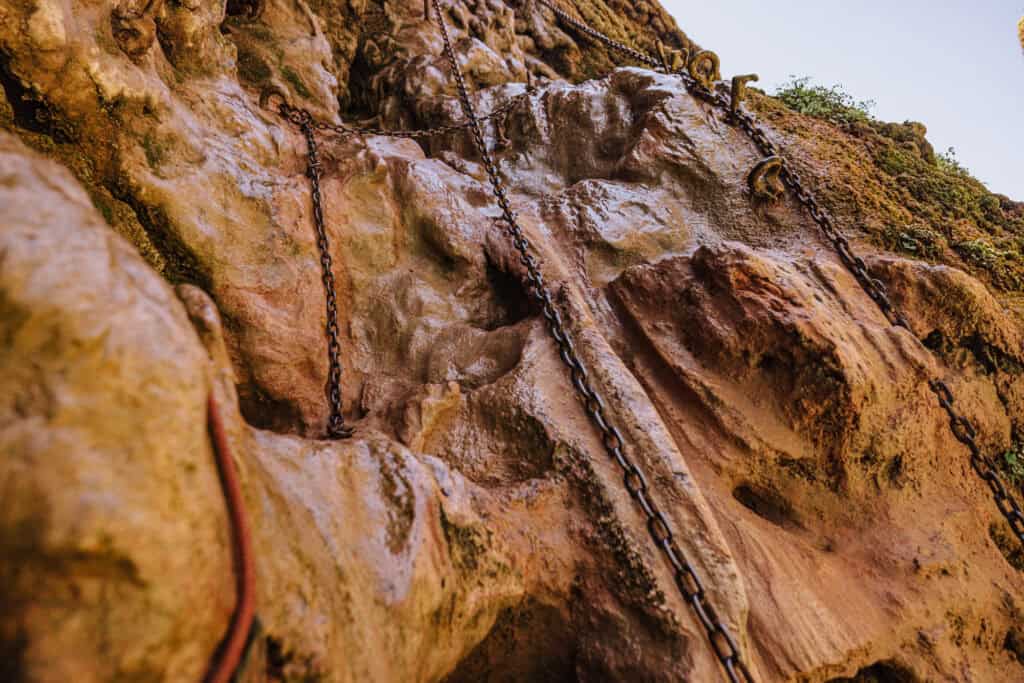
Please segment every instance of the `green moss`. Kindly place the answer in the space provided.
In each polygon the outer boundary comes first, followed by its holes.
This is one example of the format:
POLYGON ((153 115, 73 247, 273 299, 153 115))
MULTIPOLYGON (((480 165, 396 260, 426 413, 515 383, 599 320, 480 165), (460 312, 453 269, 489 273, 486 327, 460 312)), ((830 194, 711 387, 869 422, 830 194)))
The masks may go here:
POLYGON ((896 192, 900 202, 913 218, 913 228, 885 228, 879 241, 888 248, 939 261, 948 246, 963 259, 963 264, 976 274, 984 274, 993 285, 1004 291, 1024 291, 1024 264, 1022 260, 1024 231, 1024 205, 990 192, 958 162, 952 149, 935 155, 919 141, 897 140, 874 125, 865 142, 873 149, 874 164, 885 174, 877 179, 896 192))
POLYGON ((282 75, 292 86, 297 94, 302 97, 307 99, 311 97, 311 93, 305 85, 297 73, 287 66, 283 66, 281 70, 282 75))
POLYGON ((1011 483, 1020 488, 1024 488, 1024 443, 1017 443, 1003 454, 1000 464, 1011 483))
POLYGON ((470 573, 478 570, 486 550, 486 546, 481 533, 474 528, 458 526, 448 518, 442 505, 440 511, 440 522, 445 539, 449 547, 451 560, 457 569, 463 573, 470 573))
MULTIPOLYGON (((1024 550, 1013 535, 1008 524, 1001 519, 991 523, 989 530, 990 537, 1011 565, 1020 571, 1024 571, 1024 550)), ((1024 493, 1024 442, 1017 441, 997 459, 996 465, 1000 468, 1010 485, 1020 493, 1024 493)))
POLYGON ((151 169, 158 170, 166 159, 168 148, 166 144, 151 133, 147 133, 143 138, 142 142, 147 162, 151 169))
POLYGON ((875 159, 878 166, 886 173, 891 176, 897 177, 911 170, 914 166, 914 160, 906 151, 893 146, 886 146, 877 153, 875 159))
POLYGON ((239 47, 238 51, 237 68, 239 77, 244 81, 251 84, 261 84, 267 81, 271 77, 272 73, 270 68, 260 55, 253 51, 239 47))
POLYGON ((838 84, 829 87, 811 84, 809 77, 798 78, 791 75, 790 81, 776 89, 775 96, 793 110, 803 114, 841 124, 849 124, 866 121, 872 118, 870 112, 875 103, 869 100, 858 101, 843 90, 842 86, 838 84))
POLYGON ((989 273, 995 285, 1005 290, 1024 290, 1024 258, 1016 248, 1001 248, 984 239, 980 238, 955 244, 954 249, 963 257, 965 261, 989 273))
POLYGON ((886 248, 895 251, 902 252, 920 259, 938 261, 944 252, 945 242, 944 236, 926 226, 920 225, 909 225, 902 228, 891 227, 886 230, 883 237, 886 248))
POLYGON ((813 187, 822 203, 851 228, 864 230, 870 240, 886 249, 963 268, 1006 294, 1024 292, 1024 204, 991 192, 958 161, 952 148, 937 155, 926 138, 927 128, 918 122, 888 123, 871 119, 869 102, 858 102, 838 88, 813 87, 806 79, 795 79, 774 97, 758 96, 753 89, 747 104, 767 123, 793 140, 786 154, 805 175, 821 176, 821 169, 837 169, 813 187))

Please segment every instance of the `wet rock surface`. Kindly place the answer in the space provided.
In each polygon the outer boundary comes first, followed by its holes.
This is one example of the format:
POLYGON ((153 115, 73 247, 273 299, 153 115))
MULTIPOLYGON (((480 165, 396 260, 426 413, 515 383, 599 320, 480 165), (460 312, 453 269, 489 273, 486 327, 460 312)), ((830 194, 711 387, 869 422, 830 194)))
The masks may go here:
MULTIPOLYGON (((436 26, 425 21, 420 2, 56 3, 0 2, 0 298, 0 679, 16 681, 200 681, 229 623, 236 598, 229 523, 207 428, 209 392, 223 403, 255 540, 258 611, 266 633, 252 667, 269 681, 718 680, 719 667, 580 404, 526 285, 468 134, 457 131, 421 140, 319 133, 323 198, 339 306, 345 413, 357 434, 347 441, 322 440, 327 417, 324 294, 301 134, 259 97, 270 86, 323 121, 419 128, 461 121, 436 26)), ((1024 435, 1024 331, 1007 295, 954 266, 905 258, 859 242, 870 269, 908 316, 912 333, 892 328, 791 198, 769 205, 752 198, 745 178, 758 158, 744 135, 666 76, 614 65, 610 55, 560 28, 543 4, 469 0, 445 9, 480 112, 521 100, 485 129, 516 209, 607 408, 758 678, 765 681, 1017 681, 1024 677, 1024 561, 927 386, 930 375, 946 379, 988 454, 1001 454, 1024 435)), ((692 45, 660 7, 650 3, 586 2, 579 15, 625 42, 692 45)))

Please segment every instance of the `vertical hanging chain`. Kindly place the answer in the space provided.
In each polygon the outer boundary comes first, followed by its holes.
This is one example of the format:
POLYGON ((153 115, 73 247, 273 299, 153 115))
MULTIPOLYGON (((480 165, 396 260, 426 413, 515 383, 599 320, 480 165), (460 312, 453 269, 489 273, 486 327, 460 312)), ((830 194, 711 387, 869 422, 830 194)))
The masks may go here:
POLYGON ((329 368, 328 373, 327 390, 330 412, 327 424, 327 436, 335 440, 352 437, 353 429, 346 425, 342 411, 340 346, 337 317, 337 301, 330 246, 325 227, 320 186, 320 166, 313 118, 307 110, 290 109, 287 115, 290 121, 300 127, 307 144, 307 174, 310 181, 314 221, 321 264, 322 280, 326 296, 326 331, 329 368))
POLYGON ((753 683, 753 678, 728 628, 717 614, 695 569, 687 560, 679 547, 670 524, 651 494, 645 476, 625 452, 625 442, 619 430, 607 421, 605 402, 591 384, 587 369, 577 353, 571 334, 566 328, 542 275, 540 264, 511 207, 497 168, 487 147, 460 67, 451 43, 439 0, 431 0, 441 30, 445 52, 457 87, 459 99, 478 153, 482 160, 509 235, 522 263, 526 268, 532 296, 540 305, 551 335, 558 346, 561 359, 569 369, 572 382, 583 403, 588 416, 599 431, 605 449, 622 470, 626 489, 646 516, 648 532, 673 569, 675 584, 703 627, 716 657, 733 683, 753 683))
MULTIPOLYGON (((893 326, 905 328, 923 346, 911 329, 907 318, 890 300, 884 283, 870 275, 865 261, 855 253, 848 239, 839 228, 830 214, 806 188, 801 177, 792 167, 753 116, 739 107, 733 108, 731 97, 704 87, 697 79, 681 70, 674 72, 667 70, 659 60, 631 48, 576 20, 548 0, 538 0, 567 24, 625 56, 660 71, 677 75, 692 94, 727 112, 727 116, 742 129, 763 155, 779 157, 782 165, 780 176, 831 243, 843 263, 893 326)), ((949 427, 955 437, 970 450, 970 466, 990 489, 997 507, 1009 524, 1020 544, 1024 548, 1024 513, 1019 503, 1008 490, 991 458, 984 454, 976 441, 977 433, 972 423, 955 409, 953 393, 943 381, 933 378, 927 383, 949 417, 949 427)))
MULTIPOLYGON (((288 104, 283 92, 275 88, 267 88, 260 96, 261 105, 266 105, 273 96, 281 97, 279 111, 287 120, 300 129, 307 144, 307 174, 310 180, 313 213, 326 299, 326 332, 329 369, 326 389, 330 412, 327 425, 327 436, 332 439, 344 439, 352 436, 354 430, 344 421, 341 388, 342 368, 340 358, 341 349, 337 318, 337 301, 330 246, 325 227, 320 186, 320 168, 316 138, 316 130, 326 131, 345 137, 356 135, 378 135, 398 138, 417 139, 453 133, 469 128, 469 122, 454 123, 421 130, 390 130, 372 127, 360 127, 322 122, 315 119, 308 110, 288 104)), ((499 122, 516 107, 527 101, 535 89, 529 85, 527 92, 513 97, 479 120, 499 122)))

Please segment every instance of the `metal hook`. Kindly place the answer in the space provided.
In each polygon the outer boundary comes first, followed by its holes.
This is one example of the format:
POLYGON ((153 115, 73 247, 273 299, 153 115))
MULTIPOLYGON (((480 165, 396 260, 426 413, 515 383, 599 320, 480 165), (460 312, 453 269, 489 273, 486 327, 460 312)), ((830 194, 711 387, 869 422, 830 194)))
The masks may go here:
POLYGON ((689 61, 688 70, 691 76, 707 90, 712 90, 715 81, 721 79, 720 68, 720 60, 716 53, 709 50, 704 50, 693 55, 689 61))
POLYGON ((689 54, 689 50, 685 49, 680 50, 676 49, 668 48, 659 40, 657 46, 659 57, 663 68, 670 73, 675 73, 681 70, 686 66, 689 54))
POLYGON ((656 44, 659 60, 662 66, 666 71, 670 71, 669 67, 664 44, 659 40, 656 44))
POLYGON ((780 174, 783 169, 783 161, 779 156, 773 155, 764 159, 754 166, 747 178, 748 184, 755 198, 763 201, 772 202, 776 200, 785 193, 785 187, 780 178, 780 174))
POLYGON ((735 75, 732 80, 730 110, 735 115, 739 110, 740 105, 746 93, 746 82, 759 82, 759 77, 757 74, 735 75))
POLYGON ((277 112, 292 123, 299 126, 306 126, 313 123, 313 116, 306 110, 293 105, 284 89, 277 85, 271 84, 262 89, 259 99, 259 107, 274 110, 270 101, 274 98, 280 98, 281 102, 276 108, 277 112))
POLYGON ((259 98, 259 106, 262 108, 272 108, 270 105, 270 100, 275 97, 279 97, 282 101, 282 105, 290 108, 287 95, 284 90, 276 85, 268 85, 262 89, 259 98))

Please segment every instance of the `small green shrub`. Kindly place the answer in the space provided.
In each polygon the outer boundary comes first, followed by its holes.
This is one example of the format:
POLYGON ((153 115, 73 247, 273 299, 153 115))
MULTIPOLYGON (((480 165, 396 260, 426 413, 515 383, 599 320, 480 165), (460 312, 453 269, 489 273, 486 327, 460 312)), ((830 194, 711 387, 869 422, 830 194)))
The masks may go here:
POLYGON ((936 162, 938 166, 942 171, 967 178, 971 177, 969 172, 959 161, 956 156, 956 152, 953 147, 949 147, 946 151, 936 154, 936 162))
MULTIPOLYGON (((990 273, 994 283, 999 287, 1006 290, 1019 290, 1024 288, 1024 258, 1017 250, 1010 248, 1002 248, 983 239, 975 239, 970 241, 958 242, 954 247, 964 260, 990 273)), ((1008 241, 1007 246, 1013 243, 1008 241)))
POLYGON ((142 142, 147 162, 151 169, 156 170, 163 164, 167 156, 168 150, 166 143, 161 140, 155 135, 151 133, 147 133, 143 138, 142 142))
POLYGON ((923 225, 910 225, 900 228, 888 228, 884 235, 884 244, 888 249, 895 250, 910 254, 920 259, 937 260, 941 257, 944 247, 945 239, 942 235, 923 225))
POLYGON ((871 110, 876 104, 871 100, 859 101, 844 91, 842 85, 838 84, 829 87, 811 84, 811 78, 790 76, 790 80, 776 89, 775 96, 790 108, 800 113, 841 124, 849 124, 872 120, 871 110))
POLYGON ((1004 470, 1009 480, 1017 487, 1024 487, 1024 444, 1019 443, 1003 454, 1003 461, 1000 463, 1004 470))
POLYGON ((300 97, 308 99, 312 96, 307 87, 298 74, 288 66, 282 66, 281 71, 283 76, 293 87, 295 91, 300 97))

